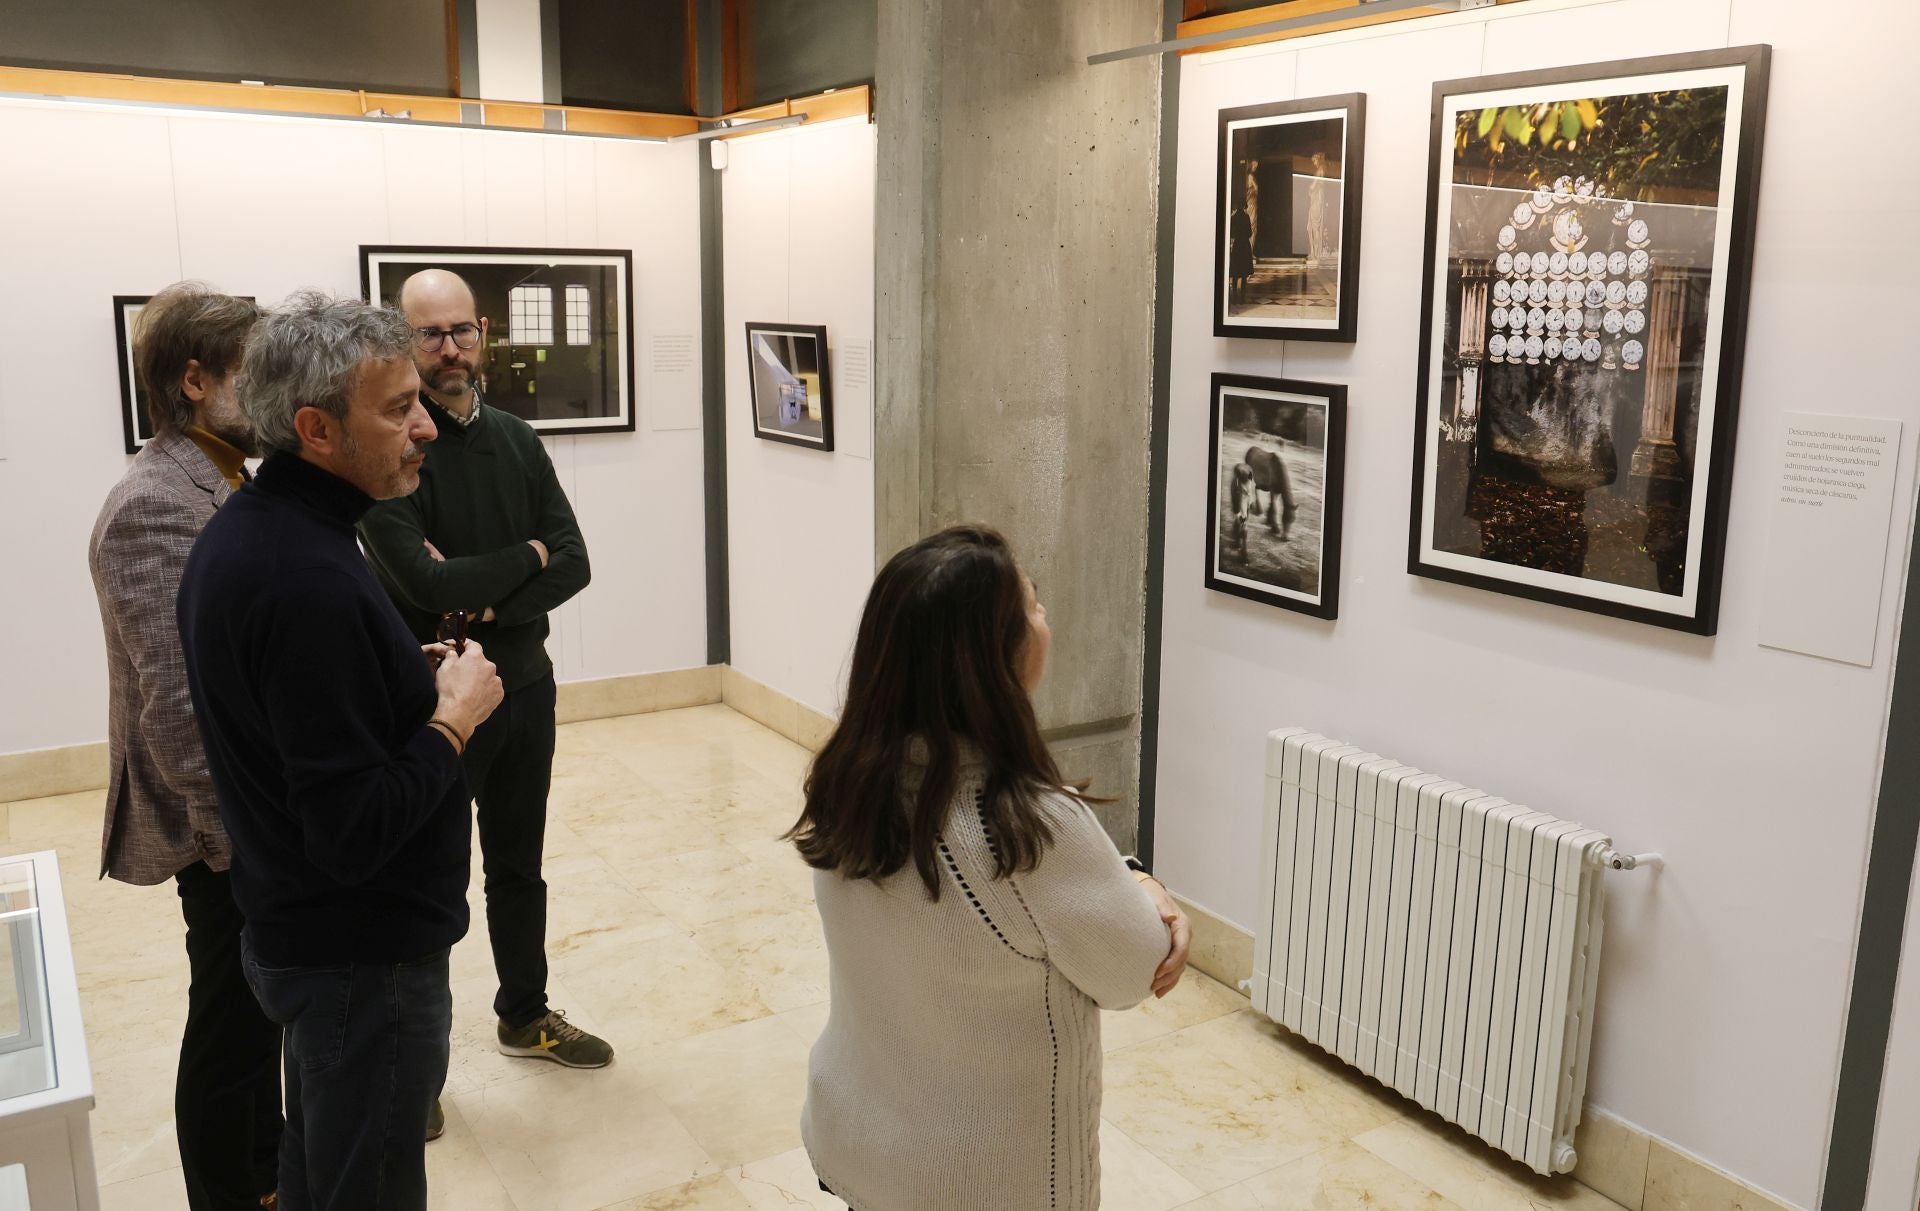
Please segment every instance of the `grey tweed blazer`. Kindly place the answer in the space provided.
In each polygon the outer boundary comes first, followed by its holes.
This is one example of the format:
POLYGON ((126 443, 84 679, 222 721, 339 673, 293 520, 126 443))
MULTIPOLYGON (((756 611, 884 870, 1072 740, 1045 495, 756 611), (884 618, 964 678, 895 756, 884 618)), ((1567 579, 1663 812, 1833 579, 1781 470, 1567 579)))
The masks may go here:
POLYGON ((174 605, 185 563, 200 530, 232 491, 213 464, 189 437, 169 431, 148 442, 108 495, 90 537, 89 561, 105 634, 110 696, 109 739, 110 777, 102 844, 101 873, 135 885, 159 884, 199 860, 217 871, 229 868, 230 852, 191 705, 174 605))

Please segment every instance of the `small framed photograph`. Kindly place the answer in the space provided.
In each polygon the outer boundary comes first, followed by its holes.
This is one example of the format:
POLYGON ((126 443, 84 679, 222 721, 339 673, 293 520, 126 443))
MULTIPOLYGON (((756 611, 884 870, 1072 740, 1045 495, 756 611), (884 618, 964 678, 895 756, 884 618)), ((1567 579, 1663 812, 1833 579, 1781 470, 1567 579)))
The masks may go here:
POLYGON ((746 326, 750 401, 756 437, 828 451, 835 447, 827 333, 825 326, 750 322, 746 326))
POLYGON ((1343 385, 1214 373, 1211 383, 1210 460, 1206 587, 1329 620, 1337 618, 1346 389, 1343 385))
POLYGON ((1219 112, 1214 301, 1214 335, 1277 339, 1352 342, 1356 333, 1365 111, 1364 93, 1226 109, 1219 112))
POLYGON ((136 454, 154 435, 147 393, 140 383, 133 356, 133 340, 139 315, 152 296, 148 295, 116 295, 113 299, 115 328, 117 341, 122 420, 126 455, 136 454))
POLYGON ((581 434, 634 431, 632 253, 623 250, 460 247, 361 246, 362 293, 368 301, 395 308, 405 280, 424 269, 437 268, 458 274, 474 292, 477 316, 487 327, 476 381, 485 404, 519 416, 542 434, 581 434))

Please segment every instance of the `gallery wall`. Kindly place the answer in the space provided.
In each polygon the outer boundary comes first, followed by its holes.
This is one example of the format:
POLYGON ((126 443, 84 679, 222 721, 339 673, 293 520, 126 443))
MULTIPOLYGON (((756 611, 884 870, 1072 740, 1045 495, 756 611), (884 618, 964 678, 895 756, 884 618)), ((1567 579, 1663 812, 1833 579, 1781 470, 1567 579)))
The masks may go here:
POLYGON ((1887 235, 1911 215, 1920 166, 1890 149, 1879 121, 1836 119, 1833 88, 1844 80, 1846 114, 1897 113, 1904 55, 1920 32, 1912 6, 1874 4, 1875 19, 1846 19, 1793 0, 1540 0, 1401 25, 1187 58, 1181 81, 1156 865, 1175 888, 1251 931, 1257 919, 1265 731, 1298 724, 1610 833, 1623 848, 1663 851, 1667 868, 1612 876, 1590 1101, 1795 1205, 1812 1207, 1820 1189, 1874 805, 1913 500, 1913 454, 1920 404, 1889 345, 1816 341, 1808 310, 1892 302, 1920 269, 1920 249, 1887 235), (1431 92, 1433 81, 1756 43, 1775 48, 1719 634, 1706 639, 1407 575, 1431 92), (1210 322, 1217 110, 1226 107, 1358 91, 1368 94, 1358 342, 1350 345, 1215 339, 1210 322), (1341 617, 1329 623, 1204 589, 1210 380, 1216 370, 1349 385, 1341 617), (1855 667, 1757 646, 1782 413, 1795 408, 1890 417, 1906 422, 1873 668, 1855 667))
POLYGON ((730 140, 722 179, 726 314, 724 329, 732 665, 741 672, 821 712, 838 716, 850 646, 874 569, 871 354, 874 325, 874 248, 875 128, 862 118, 730 140), (826 326, 837 446, 830 452, 758 439, 752 421, 745 326, 752 321, 826 326))
POLYGON ((653 391, 648 334, 658 327, 697 334, 700 291, 696 149, 626 141, 0 100, 0 142, 12 164, 33 165, 30 182, 0 192, 0 263, 12 288, 0 292, 0 323, 10 354, 0 368, 0 545, 8 567, 0 624, 0 753, 104 740, 107 688, 99 620, 85 558, 98 503, 125 469, 111 299, 193 277, 270 304, 303 286, 358 295, 361 243, 595 247, 633 251, 638 430, 548 439, 546 443, 580 520, 593 563, 593 584, 555 614, 551 650, 562 681, 698 666, 706 661, 698 368, 653 391), (684 428, 656 429, 665 413, 684 428))

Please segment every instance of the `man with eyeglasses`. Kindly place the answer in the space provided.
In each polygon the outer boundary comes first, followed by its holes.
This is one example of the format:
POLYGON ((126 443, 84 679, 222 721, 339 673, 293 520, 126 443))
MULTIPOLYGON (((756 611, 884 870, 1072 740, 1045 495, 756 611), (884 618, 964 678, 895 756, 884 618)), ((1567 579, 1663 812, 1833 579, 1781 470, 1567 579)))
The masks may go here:
POLYGON ((406 280, 396 301, 415 333, 414 358, 423 386, 423 401, 441 436, 427 451, 419 492, 376 505, 359 524, 371 564, 422 643, 435 641, 447 615, 465 623, 499 669, 507 699, 471 737, 464 758, 468 785, 476 800, 488 929, 499 985, 494 1002, 499 1050, 508 1055, 544 1059, 575 1068, 602 1068, 614 1057, 610 1045, 573 1025, 547 1003, 546 886, 540 871, 555 737, 555 684, 547 651, 548 613, 586 587, 590 573, 585 543, 546 451, 530 424, 506 411, 485 407, 477 380, 487 346, 488 320, 480 316, 469 284, 452 272, 430 268, 406 280))

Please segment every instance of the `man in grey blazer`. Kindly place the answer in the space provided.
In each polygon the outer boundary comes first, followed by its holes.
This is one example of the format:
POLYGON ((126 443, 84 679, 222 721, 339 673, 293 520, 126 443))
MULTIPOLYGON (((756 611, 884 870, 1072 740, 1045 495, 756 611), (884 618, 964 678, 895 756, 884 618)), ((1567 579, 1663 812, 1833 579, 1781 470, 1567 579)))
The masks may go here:
POLYGON ((282 1119, 279 1077, 281 1031, 262 1011, 243 976, 240 955, 241 918, 229 886, 230 851, 192 709, 174 605, 186 559, 203 525, 247 475, 245 459, 253 450, 253 432, 238 404, 234 379, 245 340, 261 313, 253 303, 182 282, 151 298, 137 321, 133 356, 156 432, 108 495, 92 532, 88 557, 103 622, 109 678, 109 783, 102 851, 102 874, 136 886, 174 881, 184 915, 191 984, 175 1094, 176 1129, 188 1199, 193 1211, 244 1211, 274 1204, 282 1119))

